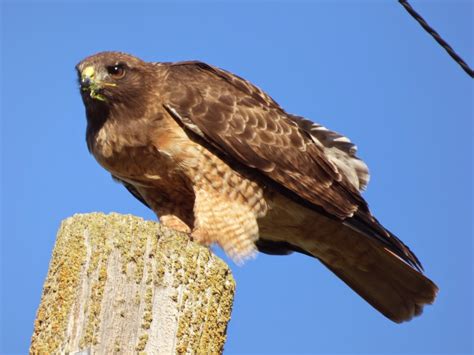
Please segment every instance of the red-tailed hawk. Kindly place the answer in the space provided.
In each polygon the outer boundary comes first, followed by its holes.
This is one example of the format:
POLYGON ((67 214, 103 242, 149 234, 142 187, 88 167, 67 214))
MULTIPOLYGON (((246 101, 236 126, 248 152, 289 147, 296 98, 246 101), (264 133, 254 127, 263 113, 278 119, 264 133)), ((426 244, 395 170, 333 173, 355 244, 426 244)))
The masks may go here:
POLYGON ((424 305, 434 302, 437 286, 421 273, 421 264, 407 246, 385 228, 373 217, 360 193, 368 183, 369 175, 366 164, 355 155, 356 147, 349 139, 301 117, 287 113, 268 95, 247 81, 228 72, 201 62, 148 63, 128 54, 113 52, 102 52, 85 59, 77 65, 81 92, 87 115, 87 145, 96 160, 137 198, 153 210, 164 225, 190 234, 193 239, 205 244, 218 243, 233 260, 240 261, 253 255, 257 250, 271 254, 286 254, 297 251, 317 258, 375 308, 395 322, 406 321, 421 313, 424 305))

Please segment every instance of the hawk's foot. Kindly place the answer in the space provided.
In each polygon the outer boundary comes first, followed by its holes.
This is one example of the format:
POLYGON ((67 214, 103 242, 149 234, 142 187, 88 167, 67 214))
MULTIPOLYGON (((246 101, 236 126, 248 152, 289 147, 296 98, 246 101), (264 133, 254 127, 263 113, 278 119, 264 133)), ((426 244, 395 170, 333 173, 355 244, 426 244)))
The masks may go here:
POLYGON ((177 231, 180 232, 188 234, 191 233, 191 228, 184 222, 179 218, 173 215, 164 215, 159 217, 160 223, 166 227, 177 231))

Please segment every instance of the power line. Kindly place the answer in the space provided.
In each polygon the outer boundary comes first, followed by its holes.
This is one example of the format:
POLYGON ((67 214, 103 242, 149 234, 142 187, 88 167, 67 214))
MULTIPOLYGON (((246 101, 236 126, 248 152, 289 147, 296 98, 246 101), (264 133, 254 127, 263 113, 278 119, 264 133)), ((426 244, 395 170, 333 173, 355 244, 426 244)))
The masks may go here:
POLYGON ((462 68, 471 78, 474 78, 474 72, 469 66, 454 50, 433 28, 429 26, 425 20, 411 7, 407 0, 399 0, 399 2, 416 21, 437 41, 448 53, 462 68))

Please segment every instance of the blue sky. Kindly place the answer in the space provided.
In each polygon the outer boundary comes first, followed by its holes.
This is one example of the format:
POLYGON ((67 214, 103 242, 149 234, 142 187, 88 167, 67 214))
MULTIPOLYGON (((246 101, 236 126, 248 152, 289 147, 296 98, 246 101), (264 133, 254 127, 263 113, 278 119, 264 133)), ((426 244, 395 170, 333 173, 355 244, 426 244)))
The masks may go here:
MULTIPOLYGON (((74 65, 86 56, 101 50, 124 50, 150 61, 203 60, 243 76, 264 89, 289 112, 302 115, 349 136, 359 147, 359 153, 371 168, 372 180, 365 195, 376 217, 418 253, 428 275, 441 287, 438 299, 421 317, 399 326, 385 319, 315 260, 299 255, 284 257, 260 256, 241 267, 231 264, 238 286, 225 353, 471 353, 473 349, 473 86, 472 81, 396 1, 287 1, 249 2, 68 2, 2 2, 1 15, 1 342, 0 353, 26 353, 57 229, 62 219, 79 212, 114 211, 154 219, 154 215, 131 196, 102 169, 87 152, 84 139, 85 125, 84 111, 77 88, 74 65)), ((413 5, 472 66, 474 62, 473 1, 411 1, 413 5)))

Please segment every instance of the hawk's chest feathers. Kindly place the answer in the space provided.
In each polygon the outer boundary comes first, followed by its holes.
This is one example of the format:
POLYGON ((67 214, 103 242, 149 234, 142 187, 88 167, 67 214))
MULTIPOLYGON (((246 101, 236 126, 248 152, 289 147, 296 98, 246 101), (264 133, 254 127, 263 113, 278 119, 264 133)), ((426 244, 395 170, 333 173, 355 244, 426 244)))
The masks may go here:
POLYGON ((161 117, 154 120, 149 118, 137 119, 128 122, 108 120, 98 129, 89 128, 87 135, 87 141, 89 149, 99 163, 112 174, 125 180, 145 183, 162 179, 172 178, 173 176, 185 174, 186 170, 197 165, 199 158, 199 150, 196 144, 189 139, 182 129, 170 117, 161 117))

